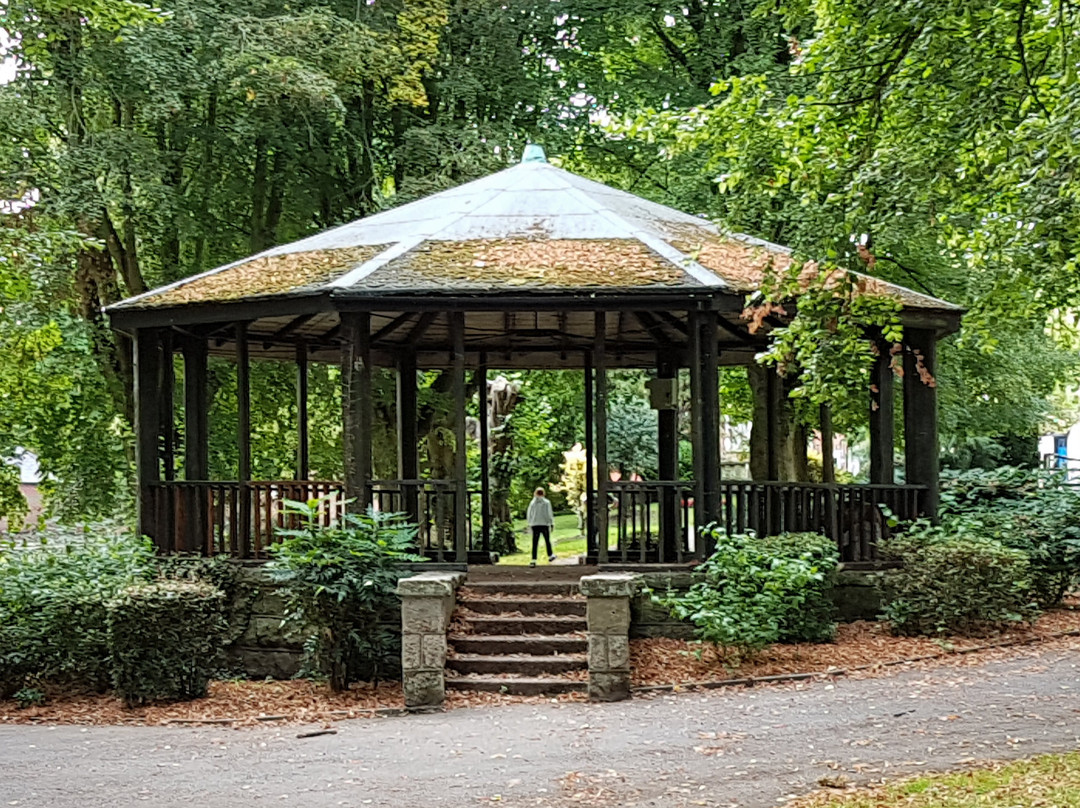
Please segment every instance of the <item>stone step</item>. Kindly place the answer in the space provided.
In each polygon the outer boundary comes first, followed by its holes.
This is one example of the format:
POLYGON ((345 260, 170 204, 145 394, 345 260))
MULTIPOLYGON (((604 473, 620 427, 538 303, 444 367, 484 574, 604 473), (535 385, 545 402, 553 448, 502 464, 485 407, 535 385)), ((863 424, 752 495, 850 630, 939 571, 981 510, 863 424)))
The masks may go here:
POLYGON ((570 635, 456 635, 449 639, 456 652, 463 654, 502 655, 583 653, 587 651, 587 640, 584 636, 570 635))
POLYGON ((515 695, 545 695, 574 692, 584 692, 587 687, 586 682, 558 678, 474 676, 463 677, 446 677, 445 685, 447 689, 471 691, 503 693, 515 695))
POLYGON ((546 617, 510 617, 502 616, 462 617, 456 618, 468 624, 471 634, 480 635, 561 635, 587 631, 587 622, 585 618, 576 616, 546 617))
POLYGON ((534 568, 525 566, 497 564, 478 567, 469 567, 468 578, 470 584, 480 581, 558 581, 575 583, 583 576, 597 573, 597 567, 573 564, 542 565, 534 568))
POLYGON ((516 598, 512 597, 474 597, 467 594, 459 599, 459 604, 470 611, 478 614, 493 615, 516 613, 527 616, 546 615, 563 615, 584 617, 586 613, 586 602, 584 598, 556 597, 516 598))
POLYGON ((461 655, 447 659, 447 668, 461 674, 511 674, 534 677, 541 677, 545 675, 560 674, 578 670, 584 670, 587 666, 586 654, 568 654, 564 655, 461 655))
POLYGON ((487 594, 530 595, 543 595, 562 596, 577 595, 579 590, 578 583, 574 581, 518 580, 483 580, 473 581, 470 576, 465 585, 469 591, 481 596, 487 594))

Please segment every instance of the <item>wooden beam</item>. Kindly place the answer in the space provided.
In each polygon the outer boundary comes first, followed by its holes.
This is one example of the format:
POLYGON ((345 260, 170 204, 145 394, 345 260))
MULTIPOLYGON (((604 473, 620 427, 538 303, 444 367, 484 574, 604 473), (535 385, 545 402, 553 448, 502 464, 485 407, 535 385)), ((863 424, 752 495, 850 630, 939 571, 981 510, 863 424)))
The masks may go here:
POLYGON ((137 527, 138 534, 152 539, 159 550, 163 552, 169 549, 165 542, 165 536, 156 523, 156 492, 151 486, 161 480, 159 456, 160 404, 160 376, 161 350, 159 329, 139 329, 134 332, 134 398, 136 439, 135 459, 139 504, 137 527))
POLYGON ((748 345, 761 345, 762 343, 756 340, 746 331, 727 321, 724 317, 720 316, 718 319, 718 326, 735 337, 742 343, 748 345))
POLYGON ((490 484, 489 425, 489 399, 487 358, 485 354, 481 354, 479 367, 476 372, 476 381, 479 399, 478 415, 479 419, 480 464, 481 488, 481 550, 486 554, 491 552, 490 544, 491 526, 490 484))
POLYGON ((437 312, 428 311, 423 313, 419 318, 416 324, 411 330, 405 340, 406 343, 411 346, 416 346, 421 339, 438 317, 439 313, 437 312))
MULTIPOLYGON (((673 408, 657 409, 658 437, 658 471, 660 481, 678 481, 678 409, 673 408)), ((680 548, 677 492, 672 488, 663 488, 660 503, 660 533, 658 545, 660 562, 671 562, 677 559, 680 548)), ((672 384, 677 383, 677 366, 666 352, 657 351, 657 379, 671 380, 672 384)))
MULTIPOLYGON (((163 330, 161 337, 161 350, 162 354, 161 375, 160 427, 163 475, 164 481, 174 481, 176 474, 176 427, 174 406, 175 390, 175 367, 173 359, 173 334, 171 330, 163 330)), ((166 517, 172 521, 173 516, 170 510, 166 517)))
POLYGON ((778 481, 780 477, 780 447, 781 427, 784 403, 784 385, 783 380, 774 369, 768 368, 766 374, 766 401, 767 481, 778 481))
POLYGON ((648 312, 641 311, 633 313, 635 317, 654 339, 659 346, 669 347, 673 345, 673 340, 666 334, 658 321, 648 312))
POLYGON ((450 314, 450 329, 453 346, 452 353, 452 385, 453 401, 452 420, 454 439, 454 534, 455 560, 459 563, 467 562, 467 513, 468 497, 466 427, 466 391, 464 338, 465 326, 465 312, 455 311, 450 314))
POLYGON ((597 495, 596 515, 598 551, 597 556, 599 563, 608 563, 608 491, 609 475, 607 454, 608 440, 607 428, 608 420, 608 388, 606 367, 607 353, 606 336, 607 320, 605 311, 595 311, 594 316, 594 332, 593 365, 595 372, 595 430, 597 481, 597 495))
POLYGON ((939 460, 938 415, 936 377, 936 335, 932 330, 905 329, 904 376, 904 414, 906 483, 926 486, 927 492, 924 504, 925 515, 936 519, 939 499, 939 460))
POLYGON ((308 403, 309 391, 308 348, 306 342, 298 342, 295 349, 296 371, 297 417, 297 437, 296 480, 307 480, 310 473, 309 440, 309 408, 308 403))
POLYGON ((240 498, 238 532, 238 551, 241 558, 249 558, 251 550, 252 504, 250 485, 251 477, 250 411, 250 365, 249 346, 247 337, 248 323, 237 323, 235 327, 236 370, 237 386, 237 418, 238 480, 240 488, 240 498))
POLYGON ((385 338, 413 319, 416 315, 412 312, 406 312, 394 318, 388 323, 380 328, 372 335, 371 340, 373 345, 385 338))
MULTIPOLYGON (((720 495, 719 395, 718 382, 719 359, 717 313, 713 311, 702 312, 702 328, 701 345, 702 371, 701 394, 702 398, 701 415, 701 437, 704 450, 702 471, 704 476, 705 517, 709 523, 721 518, 720 495)), ((704 541, 703 550, 706 556, 712 553, 712 541, 704 541)))
POLYGON ((366 312, 342 313, 342 328, 344 339, 342 350, 342 361, 344 424, 345 496, 351 501, 348 507, 352 512, 364 513, 371 504, 372 414, 370 345, 370 313, 366 312))
POLYGON ((871 369, 869 412, 870 454, 870 483, 875 484, 893 484, 895 480, 894 462, 895 442, 895 408, 894 375, 887 346, 881 345, 871 369))
POLYGON ((308 322, 316 316, 316 313, 308 313, 296 317, 284 326, 279 329, 270 336, 270 340, 278 340, 288 335, 308 322))
POLYGON ((688 314, 688 332, 690 360, 689 365, 691 404, 691 435, 694 476, 694 498, 695 554, 700 557, 702 553, 702 530, 707 523, 706 514, 704 484, 705 479, 702 428, 702 369, 701 316, 699 311, 691 310, 688 314))
POLYGON ((689 326, 687 322, 682 322, 679 318, 667 311, 656 310, 652 312, 666 324, 685 336, 689 334, 689 326))

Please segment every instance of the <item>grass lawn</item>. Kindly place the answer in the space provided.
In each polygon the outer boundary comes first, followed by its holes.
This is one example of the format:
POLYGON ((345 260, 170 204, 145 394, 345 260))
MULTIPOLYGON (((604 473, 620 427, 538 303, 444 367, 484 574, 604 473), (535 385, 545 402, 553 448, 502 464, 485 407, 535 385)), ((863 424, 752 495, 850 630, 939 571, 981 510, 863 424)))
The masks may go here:
MULTIPOLYGON (((585 553, 585 539, 577 525, 577 518, 574 513, 555 515, 552 536, 553 548, 556 554, 563 557, 579 555, 585 553)), ((531 531, 524 520, 515 520, 515 528, 518 532, 517 543, 520 552, 502 557, 499 564, 526 565, 531 561, 531 531)), ((543 555, 545 551, 542 540, 538 551, 538 564, 547 563, 543 555)))
POLYGON ((923 776, 878 787, 849 792, 822 792, 792 802, 789 808, 888 808, 892 806, 908 808, 1015 808, 1033 806, 1068 808, 1080 805, 1080 753, 1041 756, 1026 760, 956 773, 923 776))

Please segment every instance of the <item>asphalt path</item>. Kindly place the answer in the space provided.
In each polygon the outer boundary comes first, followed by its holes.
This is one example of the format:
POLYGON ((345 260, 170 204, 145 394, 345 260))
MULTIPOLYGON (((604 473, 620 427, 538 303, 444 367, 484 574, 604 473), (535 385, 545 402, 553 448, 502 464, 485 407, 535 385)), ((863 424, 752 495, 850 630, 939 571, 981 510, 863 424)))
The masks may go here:
POLYGON ((346 721, 336 725, 336 734, 298 739, 298 727, 221 728, 28 726, 0 726, 0 804, 43 808, 98 808, 146 804, 162 807, 224 808, 234 806, 471 806, 489 804, 513 806, 731 806, 765 808, 828 783, 859 782, 1080 747, 1080 652, 1055 651, 977 666, 905 671, 885 679, 843 680, 747 690, 673 694, 604 705, 540 703, 459 709, 443 713, 346 721))

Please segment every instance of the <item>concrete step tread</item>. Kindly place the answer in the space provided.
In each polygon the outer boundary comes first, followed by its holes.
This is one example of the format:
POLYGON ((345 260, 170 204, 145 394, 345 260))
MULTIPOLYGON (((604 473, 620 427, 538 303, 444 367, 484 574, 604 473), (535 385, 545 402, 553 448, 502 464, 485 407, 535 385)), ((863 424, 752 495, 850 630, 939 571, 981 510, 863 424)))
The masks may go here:
POLYGON ((581 661, 587 661, 587 654, 583 652, 568 652, 564 653, 539 655, 535 654, 456 654, 449 657, 449 661, 473 662, 482 661, 527 662, 534 661, 540 663, 548 662, 554 659, 581 661))
POLYGON ((459 591, 458 600, 463 603, 506 604, 520 603, 539 604, 547 603, 562 604, 569 602, 576 603, 586 603, 587 599, 580 595, 555 595, 546 593, 538 594, 510 594, 498 596, 493 596, 484 594, 478 595, 465 591, 459 591))
MULTIPOLYGON (((587 638, 584 632, 578 633, 554 634, 541 633, 508 635, 492 634, 473 634, 455 633, 448 635, 448 640, 452 642, 460 640, 473 641, 495 641, 512 644, 517 643, 524 644, 538 640, 551 641, 563 641, 567 642, 578 641, 584 642, 587 638)), ((517 620, 522 618, 513 618, 517 620)))
POLYGON ((587 687, 587 682, 558 677, 497 676, 483 675, 446 677, 445 684, 447 688, 458 690, 471 690, 485 692, 502 692, 518 695, 538 695, 575 692, 584 692, 587 687))

